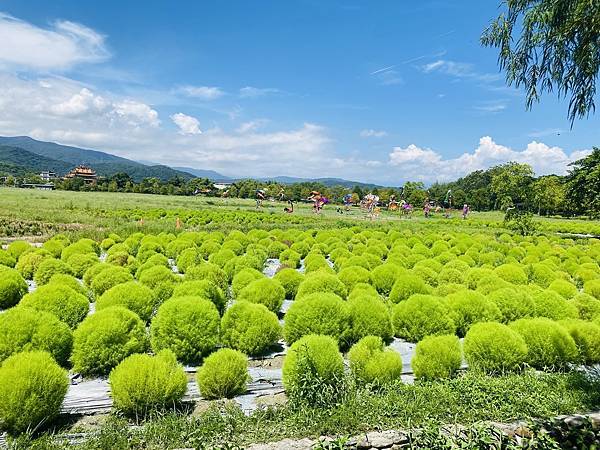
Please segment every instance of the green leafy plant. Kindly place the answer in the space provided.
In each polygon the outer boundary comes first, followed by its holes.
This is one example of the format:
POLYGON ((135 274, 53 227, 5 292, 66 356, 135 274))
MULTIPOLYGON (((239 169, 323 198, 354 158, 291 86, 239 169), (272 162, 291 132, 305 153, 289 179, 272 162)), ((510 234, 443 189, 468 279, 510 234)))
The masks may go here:
POLYGON ((412 342, 417 342, 429 335, 436 335, 454 333, 456 329, 456 325, 450 313, 450 309, 447 305, 441 298, 428 295, 418 294, 414 294, 407 300, 401 302, 394 306, 392 318, 396 336, 404 338, 412 342))
POLYGON ((211 301, 217 308, 220 314, 223 314, 226 304, 226 299, 223 292, 214 282, 204 279, 206 280, 200 280, 186 281, 176 285, 173 291, 172 297, 196 296, 204 298, 211 301))
POLYGON ((277 312, 279 311, 285 298, 285 291, 282 285, 277 280, 264 277, 251 282, 239 292, 237 299, 240 301, 246 301, 265 305, 270 311, 277 312))
POLYGON ((236 301, 225 313, 221 321, 221 330, 223 343, 228 346, 249 355, 256 355, 264 352, 281 338, 281 328, 277 316, 263 305, 241 301, 236 301))
POLYGON ((459 337, 464 337, 471 326, 476 323, 500 320, 501 316, 501 312, 497 305, 489 298, 475 291, 463 290, 446 296, 446 300, 451 310, 451 313, 457 328, 457 333, 459 337))
POLYGON ((230 398, 236 395, 244 393, 247 388, 247 382, 249 381, 247 357, 242 353, 236 350, 228 349, 221 349, 206 358, 203 364, 199 369, 196 377, 201 394, 205 398, 209 399, 220 398, 230 398))
POLYGON ((48 283, 53 275, 59 273, 68 274, 72 274, 71 268, 67 264, 61 260, 56 259, 52 258, 46 258, 40 262, 33 278, 38 287, 48 283))
POLYGON ((105 291, 102 295, 96 302, 96 310, 100 310, 115 306, 122 306, 137 314, 144 322, 149 322, 156 305, 156 301, 152 290, 138 282, 132 281, 118 284, 105 291))
POLYGON ((304 275, 300 273, 296 270, 291 268, 284 268, 275 273, 274 279, 280 282, 284 289, 286 294, 286 299, 294 299, 297 293, 299 286, 304 279, 304 275))
POLYGON ((429 336, 420 341, 416 347, 415 354, 411 362, 412 368, 416 377, 427 380, 443 379, 452 377, 460 367, 462 362, 462 352, 460 342, 457 336, 453 335, 442 335, 440 336, 429 336))
POLYGON ((34 291, 25 295, 21 301, 20 306, 27 307, 36 310, 49 312, 53 314, 70 327, 74 328, 87 316, 89 309, 89 300, 83 295, 66 286, 51 283, 40 287, 34 291))
POLYGON ((17 270, 4 266, 0 266, 0 309, 4 309, 9 308, 17 304, 28 291, 28 287, 26 282, 17 270))
POLYGON ((428 294, 431 290, 421 278, 413 274, 407 273, 405 274, 401 274, 399 278, 397 278, 393 286, 389 295, 389 299, 394 303, 398 303, 408 299, 410 297, 415 294, 428 294))
POLYGON ((352 373, 357 380, 361 383, 382 385, 390 383, 399 379, 402 373, 403 366, 400 354, 393 350, 385 347, 381 338, 377 336, 366 336, 352 346, 348 354, 352 373))
POLYGON ((343 282, 335 275, 329 273, 325 273, 320 271, 316 271, 307 275, 302 283, 299 285, 296 300, 298 300, 315 293, 331 293, 345 299, 347 295, 347 289, 343 282))

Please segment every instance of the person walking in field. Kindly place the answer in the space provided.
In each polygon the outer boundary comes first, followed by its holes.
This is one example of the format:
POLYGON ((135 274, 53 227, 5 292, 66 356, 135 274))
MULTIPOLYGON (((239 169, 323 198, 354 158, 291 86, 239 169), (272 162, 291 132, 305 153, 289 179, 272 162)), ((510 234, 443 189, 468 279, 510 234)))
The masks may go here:
POLYGON ((281 188, 278 195, 280 201, 285 201, 286 198, 285 189, 286 188, 282 187, 281 188))
POLYGON ((316 191, 311 191, 309 195, 308 200, 311 200, 313 203, 313 212, 317 214, 319 214, 322 208, 323 204, 323 197, 320 192, 316 191))
POLYGON ((464 204, 462 211, 462 216, 463 220, 467 220, 466 219, 470 211, 468 204, 464 204))
POLYGON ((284 207, 284 212, 290 214, 294 212, 294 205, 292 200, 290 200, 288 201, 289 207, 284 207))
POLYGON ((258 209, 262 208, 263 204, 263 202, 266 198, 266 192, 262 189, 258 189, 256 192, 256 208, 258 209))

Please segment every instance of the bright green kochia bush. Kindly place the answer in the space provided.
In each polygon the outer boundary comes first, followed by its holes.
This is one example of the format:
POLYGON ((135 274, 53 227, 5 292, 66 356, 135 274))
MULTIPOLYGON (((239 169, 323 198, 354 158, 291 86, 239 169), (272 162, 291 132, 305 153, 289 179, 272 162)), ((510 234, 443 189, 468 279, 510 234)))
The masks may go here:
POLYGON ((0 428, 5 430, 12 434, 18 434, 36 429, 43 424, 50 422, 57 416, 67 391, 69 383, 67 371, 58 366, 49 353, 38 351, 18 353, 6 359, 0 367, 0 428))
POLYGON ((111 288, 117 285, 128 282, 133 280, 133 277, 128 269, 118 266, 112 266, 106 268, 96 275, 92 281, 91 288, 96 296, 99 297, 111 288))
POLYGON ((236 395, 244 393, 247 388, 247 382, 249 381, 247 357, 242 353, 236 350, 223 348, 207 357, 197 373, 196 379, 202 396, 207 399, 230 398, 236 395))
POLYGON ((535 305, 535 316, 549 318, 555 320, 569 319, 578 317, 578 311, 576 306, 572 303, 564 298, 559 294, 551 290, 545 290, 533 293, 533 298, 535 305))
POLYGON ((386 341, 390 340, 393 336, 393 328, 391 320, 391 314, 387 305, 383 302, 379 296, 355 294, 356 287, 347 302, 349 311, 351 324, 350 341, 355 342, 366 336, 377 336, 386 341))
POLYGON ((167 267, 160 265, 155 265, 148 268, 141 273, 138 277, 138 281, 153 290, 156 300, 158 304, 171 297, 173 293, 175 285, 179 280, 175 274, 167 267))
POLYGON ((187 248, 180 253, 177 257, 176 262, 177 268, 179 273, 185 273, 188 269, 201 263, 202 262, 202 258, 197 248, 187 248))
POLYGON ((82 239, 78 241, 69 245, 62 250, 61 255, 61 259, 66 262, 72 255, 77 254, 93 253, 100 256, 100 246, 96 242, 91 239, 82 239))
POLYGON ((403 364, 400 354, 393 350, 385 347, 381 338, 377 336, 366 336, 356 343, 349 351, 348 356, 352 373, 359 382, 369 384, 373 383, 378 384, 384 384, 392 382, 399 379, 402 373, 403 364))
POLYGON ((452 313, 453 318, 457 328, 457 333, 459 337, 464 337, 468 330, 474 323, 495 321, 500 320, 502 315, 500 310, 496 304, 485 296, 475 291, 463 290, 449 295, 446 299, 452 313))
POLYGON ((48 283, 53 275, 59 273, 72 275, 71 268, 64 262, 60 260, 52 258, 46 258, 40 262, 33 279, 38 286, 40 286, 48 283))
POLYGON ((172 297, 196 296, 204 298, 213 302, 222 316, 226 305, 226 299, 222 290, 211 281, 206 279, 204 280, 200 280, 186 281, 177 285, 174 290, 172 297))
POLYGON ((209 263, 203 263, 199 265, 190 267, 186 270, 185 279, 186 281, 195 280, 202 280, 206 279, 211 281, 224 291, 226 291, 228 287, 228 279, 225 271, 215 264, 209 263))
POLYGON ((306 335, 315 334, 331 336, 339 342, 345 344, 351 329, 350 315, 347 303, 335 294, 325 292, 311 294, 293 303, 284 318, 284 327, 283 332, 286 342, 290 345, 306 335))
POLYGON ((17 270, 4 266, 0 266, 0 310, 9 308, 17 304, 28 291, 28 287, 26 282, 17 270))
POLYGON ((517 285, 524 285, 528 283, 528 278, 526 273, 519 265, 513 264, 502 264, 494 269, 493 273, 500 278, 510 283, 517 285))
POLYGON ((429 293, 430 289, 422 279, 414 274, 407 273, 405 274, 401 274, 396 280, 389 295, 389 299, 393 302, 398 303, 408 299, 410 297, 415 294, 425 294, 429 293))
POLYGON ((89 301, 85 296, 75 291, 69 287, 55 284, 49 284, 40 287, 36 290, 25 295, 21 301, 20 306, 31 308, 35 310, 49 312, 55 315, 59 319, 73 329, 85 318, 89 311, 89 301))
POLYGON ((579 312, 579 317, 584 320, 593 320, 600 316, 600 300, 597 299, 585 293, 581 293, 573 298, 572 303, 575 305, 579 312))
POLYGON ((535 263, 530 266, 530 271, 529 278, 530 282, 538 285, 544 288, 546 288, 557 278, 555 272, 552 268, 545 264, 541 263, 535 263))
POLYGON ((49 285, 54 285, 65 286, 70 288, 76 292, 85 296, 88 298, 89 292, 74 276, 65 274, 58 273, 52 276, 48 284, 49 285))
POLYGON ((600 300, 600 279, 593 279, 585 282, 584 285, 583 292, 596 298, 600 300))
POLYGON ((561 279, 556 279, 550 284, 548 289, 556 292, 566 299, 569 300, 573 298, 577 295, 579 291, 575 285, 565 280, 561 279))
POLYGON ((34 252, 29 252, 21 256, 15 267, 24 278, 29 280, 33 279, 35 273, 43 260, 49 258, 49 256, 39 251, 32 251, 34 252))
POLYGON ((136 314, 126 308, 115 306, 97 312, 87 317, 74 332, 73 351, 71 358, 74 371, 87 375, 103 375, 107 374, 124 359, 131 354, 145 352, 148 347, 148 342, 144 323, 136 314))
POLYGON ((563 368, 569 363, 576 362, 578 354, 577 348, 574 340, 568 332, 555 321, 545 318, 534 318, 532 319, 521 319, 510 324, 510 328, 519 333, 523 338, 527 344, 528 350, 526 362, 533 367, 538 369, 555 368, 563 368))
POLYGON ((261 279, 265 278, 264 274, 257 270, 253 268, 244 268, 237 273, 233 278, 232 283, 232 291, 235 297, 237 297, 241 291, 243 289, 252 282, 261 279))
POLYGON ((281 336, 281 328, 277 316, 263 305, 241 301, 236 301, 225 313, 221 321, 221 326, 222 340, 225 345, 249 355, 257 355, 263 353, 279 340, 281 336))
POLYGON ((264 277, 260 279, 253 281, 241 290, 236 298, 240 301, 247 301, 253 303, 257 303, 265 305, 269 310, 275 312, 279 311, 285 298, 285 291, 282 285, 276 280, 264 277))
POLYGON ((526 361, 528 349, 526 342, 521 335, 506 325, 492 322, 474 324, 468 331, 463 344, 464 355, 470 367, 475 370, 480 370, 487 373, 501 373, 519 370, 526 361))
POLYGON ((306 276, 303 282, 299 285, 296 300, 298 300, 315 293, 331 293, 345 299, 347 295, 347 291, 346 287, 339 278, 335 275, 318 271, 306 276))
POLYGON ((275 273, 274 279, 280 282, 284 289, 286 294, 286 299, 294 299, 297 293, 299 285, 301 284, 304 279, 304 275, 300 273, 296 270, 291 268, 284 268, 275 273))
POLYGON ((507 323, 523 318, 530 317, 535 315, 535 303, 531 295, 526 290, 517 288, 503 288, 492 292, 488 295, 488 299, 495 303, 498 307, 502 316, 502 322, 507 323))
POLYGON ((33 251, 34 249, 28 242, 20 240, 16 240, 9 244, 7 248, 7 252, 14 258, 17 260, 20 259, 21 256, 30 251, 33 251))
POLYGON ((96 300, 96 310, 100 310, 115 306, 122 306, 137 314, 144 322, 149 322, 155 307, 156 301, 152 290, 138 282, 132 281, 116 285, 104 292, 101 297, 96 300))
POLYGON ((91 287, 91 283, 92 283, 94 278, 101 272, 107 268, 112 267, 111 265, 104 262, 99 262, 86 269, 82 278, 85 286, 91 287))
POLYGON ((371 273, 366 268, 355 266, 342 269, 338 274, 338 278, 346 287, 348 292, 352 291, 355 285, 359 283, 364 283, 371 284, 372 282, 371 273))
POLYGON ((462 361, 462 354, 460 342, 457 336, 453 335, 441 335, 439 336, 429 336, 423 339, 417 344, 414 357, 412 358, 411 365, 415 375, 418 378, 429 380, 448 378, 452 377, 456 371, 460 368, 462 361))
POLYGON ((328 405, 331 399, 337 397, 343 389, 344 373, 344 367, 342 355, 340 354, 336 340, 330 336, 312 335, 307 335, 294 343, 290 348, 284 360, 283 367, 283 383, 289 398, 294 402, 302 404, 319 405, 328 405))
POLYGON ((286 249, 280 253, 279 258, 281 263, 287 267, 296 268, 300 267, 302 256, 297 252, 291 249, 286 249))
POLYGON ((60 365, 66 365, 70 356, 72 345, 72 333, 68 326, 52 314, 41 311, 37 311, 24 307, 17 307, 8 310, 0 315, 0 363, 13 354, 25 351, 32 351, 36 350, 49 352, 60 365))
POLYGON ((429 335, 452 334, 456 329, 456 325, 450 313, 450 309, 442 299, 434 296, 419 294, 415 294, 405 301, 403 301, 394 306, 393 310, 392 319, 396 336, 404 338, 412 342, 417 342, 429 335))
POLYGON ((477 291, 485 295, 488 295, 493 292, 500 289, 509 288, 514 288, 516 286, 502 279, 496 275, 493 274, 484 276, 478 280, 477 285, 477 291))
POLYGON ((379 293, 386 296, 389 295, 397 278, 402 274, 406 274, 406 271, 401 267, 392 263, 386 263, 376 267, 371 273, 373 284, 379 293))
POLYGON ((575 319, 568 320, 559 322, 568 332, 574 340, 579 354, 577 361, 587 365, 591 365, 600 363, 600 325, 596 323, 575 319))
POLYGON ((172 298, 163 303, 152 320, 150 329, 152 349, 156 352, 165 349, 170 349, 176 355, 177 359, 185 363, 197 363, 206 355, 211 352, 218 343, 219 335, 220 316, 217 309, 213 303, 200 297, 189 296, 172 298))
POLYGON ((161 411, 177 405, 183 397, 187 388, 187 378, 183 369, 177 362, 175 355, 170 350, 164 350, 153 356, 142 354, 136 354, 129 356, 117 365, 111 372, 109 378, 114 407, 128 416, 143 417, 156 411, 161 411))

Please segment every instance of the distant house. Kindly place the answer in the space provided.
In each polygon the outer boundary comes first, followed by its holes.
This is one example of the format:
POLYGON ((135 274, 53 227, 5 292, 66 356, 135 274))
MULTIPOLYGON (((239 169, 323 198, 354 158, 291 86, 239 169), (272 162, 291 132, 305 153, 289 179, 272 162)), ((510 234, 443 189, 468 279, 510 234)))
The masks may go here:
POLYGON ((23 183, 19 186, 22 188, 33 188, 43 190, 54 190, 55 187, 53 183, 43 183, 45 184, 37 183, 23 183))
POLYGON ((55 172, 51 171, 42 171, 40 174, 40 178, 46 183, 51 181, 57 178, 57 174, 55 172))
POLYGON ((214 187, 219 190, 223 190, 228 188, 233 184, 231 183, 227 183, 223 182, 221 183, 214 183, 214 187))
POLYGON ((66 179, 81 178, 87 184, 92 184, 96 182, 98 177, 95 171, 91 167, 80 165, 70 171, 65 177, 66 179))

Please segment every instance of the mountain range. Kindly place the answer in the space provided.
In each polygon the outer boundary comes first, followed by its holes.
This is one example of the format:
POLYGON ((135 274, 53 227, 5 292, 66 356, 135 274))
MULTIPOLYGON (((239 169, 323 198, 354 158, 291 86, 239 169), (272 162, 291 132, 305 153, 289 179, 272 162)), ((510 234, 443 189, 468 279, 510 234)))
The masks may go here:
MULTIPOLYGON (((216 182, 233 182, 243 177, 229 177, 212 170, 199 169, 187 167, 171 167, 144 161, 135 161, 104 152, 37 140, 27 136, 5 137, 0 136, 0 174, 5 173, 20 176, 30 172, 53 171, 60 176, 64 175, 77 165, 89 165, 101 176, 109 177, 119 172, 126 172, 137 182, 147 177, 155 177, 167 181, 175 176, 179 176, 187 180, 197 177, 202 178, 208 178, 216 182)), ((342 186, 351 188, 357 185, 364 189, 374 188, 380 186, 337 178, 302 178, 285 176, 255 178, 261 181, 272 181, 284 184, 290 184, 304 182, 318 182, 328 186, 342 186)))

